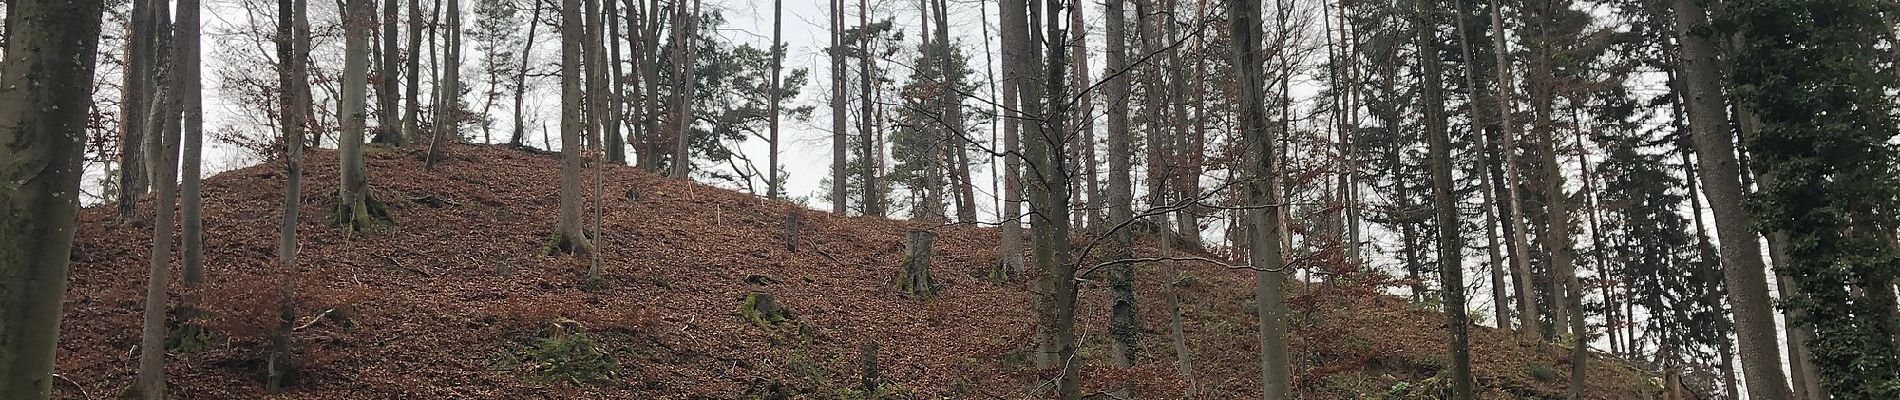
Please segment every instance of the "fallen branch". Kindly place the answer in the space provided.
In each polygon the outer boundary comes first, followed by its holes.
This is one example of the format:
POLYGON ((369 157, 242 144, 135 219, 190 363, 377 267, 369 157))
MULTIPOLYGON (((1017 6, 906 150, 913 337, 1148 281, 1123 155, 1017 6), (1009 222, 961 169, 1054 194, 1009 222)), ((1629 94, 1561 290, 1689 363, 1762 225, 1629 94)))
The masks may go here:
POLYGON ((92 398, 87 390, 81 385, 75 381, 61 374, 54 373, 52 376, 68 383, 77 388, 84 399, 91 400, 92 398))
POLYGON ((301 331, 309 327, 314 325, 333 312, 336 309, 332 308, 323 311, 314 317, 309 321, 293 328, 292 331, 301 331))

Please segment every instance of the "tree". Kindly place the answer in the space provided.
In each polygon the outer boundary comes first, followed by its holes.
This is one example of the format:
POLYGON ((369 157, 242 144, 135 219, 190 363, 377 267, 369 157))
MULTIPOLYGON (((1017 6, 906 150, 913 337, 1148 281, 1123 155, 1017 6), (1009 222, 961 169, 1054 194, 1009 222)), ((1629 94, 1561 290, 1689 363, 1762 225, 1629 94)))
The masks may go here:
MULTIPOLYGON (((279 72, 280 102, 282 121, 282 143, 285 147, 286 177, 283 220, 280 224, 278 254, 279 273, 278 326, 271 338, 271 345, 266 357, 263 374, 267 393, 276 393, 289 383, 289 377, 294 368, 290 358, 291 346, 290 337, 296 318, 294 301, 297 246, 297 227, 301 201, 303 135, 306 121, 307 76, 305 62, 281 62, 279 72)), ((276 45, 277 56, 281 60, 296 60, 307 53, 307 42, 296 38, 309 34, 306 16, 306 5, 303 0, 279 0, 276 45)))
MULTIPOLYGON (((884 159, 881 155, 882 144, 875 136, 877 114, 874 110, 873 88, 878 83, 873 80, 874 70, 872 63, 872 43, 869 33, 869 9, 867 0, 859 0, 860 28, 858 38, 858 56, 860 76, 859 90, 860 108, 859 143, 860 149, 860 168, 859 173, 863 188, 863 211, 864 215, 883 216, 887 214, 887 206, 883 198, 884 185, 880 182, 884 159)), ((841 27, 844 12, 840 9, 841 27)), ((924 18, 928 18, 928 13, 923 13, 924 18)))
MULTIPOLYGON (((965 223, 974 223, 977 217, 968 150, 969 136, 966 130, 967 123, 963 108, 961 86, 958 91, 940 90, 946 128, 951 134, 945 138, 947 158, 951 159, 953 180, 957 182, 956 187, 957 221, 965 223)), ((940 46, 947 49, 960 48, 951 42, 948 27, 948 1, 936 0, 937 37, 940 46)), ((945 51, 939 54, 940 71, 967 70, 967 60, 959 57, 953 57, 952 52, 945 51)), ((940 85, 954 85, 954 80, 940 79, 940 85)))
POLYGON ((540 0, 529 0, 532 8, 528 22, 529 26, 521 54, 519 67, 514 80, 515 88, 513 107, 513 120, 514 125, 510 138, 510 144, 517 147, 523 145, 527 122, 524 113, 523 106, 527 88, 527 78, 530 72, 529 62, 532 57, 537 28, 541 25, 541 11, 545 8, 540 5, 540 0))
POLYGON ((136 211, 137 200, 147 192, 150 184, 143 148, 145 120, 153 84, 150 79, 155 44, 152 40, 157 33, 153 23, 153 0, 133 0, 123 79, 120 115, 121 119, 118 194, 118 211, 122 219, 132 218, 136 211))
MULTIPOLYGON (((1019 111, 1021 107, 1019 93, 1023 78, 1017 66, 1022 63, 1015 58, 1028 56, 1017 52, 1015 42, 1024 39, 1015 37, 1026 32, 1009 29, 999 29, 997 38, 1000 42, 1002 109, 1000 117, 1002 121, 1002 142, 998 152, 1003 160, 1002 183, 1001 237, 997 252, 999 256, 992 278, 1005 278, 1021 271, 1024 265, 1022 253, 1023 196, 1020 135, 1023 118, 1019 111)), ((999 7, 999 20, 1008 20, 1011 12, 1022 12, 1022 8, 999 7)))
POLYGON ((442 157, 444 136, 451 136, 451 139, 460 142, 461 100, 460 66, 462 38, 460 0, 447 0, 445 10, 447 17, 444 38, 444 60, 442 64, 441 80, 438 84, 439 95, 434 110, 435 116, 424 168, 431 170, 442 157))
POLYGON ((583 231, 580 212, 582 207, 581 178, 584 148, 581 144, 580 134, 586 128, 582 113, 585 108, 582 92, 583 78, 580 74, 580 54, 583 50, 583 41, 580 0, 562 0, 561 7, 561 86, 562 90, 561 135, 562 164, 558 228, 551 243, 550 254, 556 250, 582 256, 593 251, 592 243, 583 231))
POLYGON ((199 343, 201 329, 196 320, 200 316, 198 291, 204 280, 203 261, 202 173, 203 121, 200 30, 200 6, 198 0, 180 0, 178 4, 177 26, 178 46, 177 60, 180 83, 180 120, 182 132, 181 241, 181 269, 185 290, 178 308, 181 321, 178 337, 181 343, 199 343))
MULTIPOLYGON (((926 221, 941 221, 945 220, 944 194, 947 186, 962 185, 962 181, 946 182, 945 177, 958 177, 955 154, 972 134, 960 121, 962 103, 947 98, 961 98, 959 93, 976 90, 972 73, 967 67, 969 59, 960 48, 945 46, 945 41, 932 41, 920 46, 915 69, 909 82, 901 89, 904 105, 895 113, 896 123, 890 138, 893 163, 890 173, 881 180, 909 188, 917 205, 912 209, 911 218, 926 221), (953 62, 943 62, 946 52, 953 62)), ((965 204, 962 200, 955 200, 960 215, 965 204)))
POLYGON ((1743 195, 1725 100, 1721 88, 1721 72, 1715 60, 1715 47, 1707 36, 1696 31, 1706 25, 1707 17, 1702 8, 1690 0, 1673 0, 1675 33, 1678 41, 1678 63, 1684 91, 1681 96, 1687 113, 1691 139, 1696 149, 1701 188, 1711 207, 1727 282, 1744 378, 1750 399, 1783 399, 1791 397, 1780 363, 1772 308, 1756 231, 1749 228, 1749 216, 1743 208, 1743 195))
POLYGON ((674 50, 676 67, 678 72, 675 76, 674 96, 675 106, 674 112, 675 146, 669 178, 686 180, 691 169, 690 145, 693 120, 692 98, 697 94, 693 77, 696 67, 694 60, 697 51, 688 51, 698 24, 700 1, 694 0, 690 12, 683 4, 677 6, 674 50))
POLYGON ((409 52, 405 69, 406 74, 403 98, 404 102, 402 121, 402 132, 394 143, 399 146, 418 141, 420 134, 419 110, 420 106, 419 92, 422 49, 423 28, 425 25, 419 0, 409 0, 408 43, 409 52))
POLYGON ((342 81, 342 131, 339 138, 339 198, 332 221, 354 232, 360 232, 371 228, 372 222, 389 220, 387 209, 370 192, 363 155, 368 113, 366 105, 367 101, 369 33, 373 28, 374 22, 372 15, 375 5, 368 0, 350 0, 347 11, 342 14, 345 37, 345 56, 342 81))
POLYGON ((1881 19, 1880 1, 1797 2, 1782 0, 1740 0, 1723 5, 1717 26, 1734 35, 1728 85, 1760 124, 1742 130, 1751 164, 1764 184, 1750 204, 1749 213, 1769 232, 1785 232, 1783 273, 1791 277, 1798 291, 1787 303, 1815 333, 1808 343, 1816 372, 1829 398, 1872 399, 1900 397, 1900 353, 1893 344, 1900 329, 1895 319, 1895 255, 1893 208, 1900 183, 1895 181, 1896 149, 1888 143, 1898 134, 1890 94, 1895 78, 1881 69, 1887 55, 1882 40, 1869 40, 1890 25, 1881 19))
POLYGON ((1518 135, 1518 126, 1512 122, 1514 110, 1512 74, 1500 0, 1490 0, 1493 45, 1497 60, 1496 67, 1496 89, 1498 100, 1499 126, 1503 127, 1500 144, 1503 152, 1505 204, 1509 208, 1508 215, 1509 224, 1504 227, 1513 252, 1512 263, 1519 318, 1519 333, 1527 338, 1537 338, 1542 330, 1539 310, 1531 280, 1529 243, 1523 210, 1524 203, 1521 197, 1518 154, 1519 149, 1514 138, 1518 135))
POLYGON ((845 67, 843 47, 843 0, 830 0, 830 42, 831 80, 832 86, 830 103, 832 116, 832 145, 831 204, 833 213, 839 215, 847 214, 847 163, 845 93, 845 67))
POLYGON ((1467 313, 1462 258, 1463 243, 1458 218, 1458 199, 1453 196, 1451 141, 1447 126, 1440 71, 1441 58, 1439 54, 1437 33, 1439 25, 1433 13, 1439 8, 1436 0, 1417 0, 1415 10, 1417 41, 1419 52, 1423 95, 1421 99, 1431 167, 1435 221, 1438 234, 1438 263, 1444 295, 1443 311, 1446 316, 1450 357, 1450 385, 1452 399, 1474 399, 1468 332, 1469 324, 1467 313))
POLYGON ((0 160, 0 179, 11 183, 0 191, 0 239, 0 283, 0 392, 22 399, 45 399, 50 396, 63 299, 65 292, 84 154, 85 132, 98 40, 104 3, 97 0, 21 0, 8 3, 5 19, 7 30, 4 58, 0 60, 0 144, 0 160))
POLYGON ((781 185, 779 164, 781 83, 783 64, 782 16, 783 0, 773 0, 772 67, 772 76, 769 93, 770 101, 768 113, 771 119, 769 130, 768 153, 767 198, 778 199, 781 194, 781 185))
POLYGON ((1264 98, 1264 64, 1260 58, 1261 6, 1259 0, 1230 0, 1229 5, 1230 36, 1234 47, 1234 66, 1238 73, 1239 101, 1238 108, 1239 132, 1247 147, 1245 156, 1247 210, 1246 217, 1249 263, 1254 271, 1255 292, 1260 331, 1262 398, 1268 400, 1290 399, 1290 363, 1286 339, 1285 271, 1279 231, 1274 220, 1279 211, 1277 191, 1273 187, 1275 133, 1268 130, 1264 98))
MULTIPOLYGON (((482 93, 482 108, 477 121, 482 130, 483 143, 492 143, 492 133, 495 124, 490 113, 503 94, 503 80, 516 66, 515 58, 527 59, 527 53, 515 53, 512 47, 519 38, 518 27, 523 24, 519 13, 521 7, 516 0, 476 0, 474 9, 476 29, 471 31, 477 50, 481 55, 479 62, 480 73, 486 77, 482 93)), ((516 121, 518 127, 522 122, 516 121)))
MULTIPOLYGON (((1129 68, 1127 57, 1127 28, 1125 3, 1121 0, 1104 1, 1105 67, 1110 75, 1104 83, 1107 121, 1107 187, 1108 225, 1122 226, 1134 219, 1133 206, 1134 202, 1133 185, 1131 174, 1133 150, 1129 122, 1129 83, 1125 73, 1129 68)), ((1137 349, 1134 336, 1137 332, 1133 289, 1135 269, 1133 263, 1118 263, 1108 271, 1113 298, 1110 310, 1109 330, 1113 336, 1111 342, 1111 358, 1119 367, 1133 366, 1137 349)), ((1110 256, 1119 259, 1132 258, 1133 237, 1129 229, 1118 229, 1114 235, 1115 244, 1110 256)))
POLYGON ((173 225, 176 210, 178 153, 175 147, 177 143, 179 102, 176 98, 181 80, 171 76, 176 69, 171 57, 175 52, 169 15, 170 1, 160 0, 153 12, 157 33, 153 42, 160 50, 154 60, 155 71, 151 72, 157 89, 146 111, 145 156, 154 172, 152 182, 155 188, 152 244, 141 329, 139 368, 135 391, 146 400, 163 400, 165 379, 164 360, 167 334, 166 319, 169 310, 167 293, 172 252, 173 225))
POLYGON ((399 81, 398 77, 402 56, 401 49, 398 44, 399 31, 397 27, 400 0, 383 0, 381 34, 382 46, 380 70, 377 74, 377 87, 381 113, 378 119, 379 126, 373 138, 373 142, 400 145, 403 139, 400 131, 402 122, 398 102, 399 81))

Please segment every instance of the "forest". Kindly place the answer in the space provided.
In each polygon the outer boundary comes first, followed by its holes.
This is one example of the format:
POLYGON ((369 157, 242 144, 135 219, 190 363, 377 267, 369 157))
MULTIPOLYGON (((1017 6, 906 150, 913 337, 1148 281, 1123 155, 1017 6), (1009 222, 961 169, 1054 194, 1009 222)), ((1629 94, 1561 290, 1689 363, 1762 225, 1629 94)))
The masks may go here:
POLYGON ((1181 399, 1900 399, 1900 0, 862 0, 367 0, 4 0, 0 25, 0 399, 196 398, 1181 399))

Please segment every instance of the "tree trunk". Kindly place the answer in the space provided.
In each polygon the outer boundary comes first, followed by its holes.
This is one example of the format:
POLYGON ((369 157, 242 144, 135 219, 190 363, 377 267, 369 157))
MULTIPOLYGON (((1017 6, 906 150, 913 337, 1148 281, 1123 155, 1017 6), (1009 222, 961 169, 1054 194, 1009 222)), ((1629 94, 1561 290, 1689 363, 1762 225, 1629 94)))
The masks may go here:
POLYGON ((199 343, 200 326, 196 320, 199 316, 199 289, 204 280, 203 261, 202 172, 203 122, 200 30, 200 4, 198 0, 180 0, 177 6, 178 68, 180 83, 180 120, 182 132, 182 174, 181 269, 185 289, 179 306, 180 326, 180 340, 186 343, 199 343))
POLYGON ((605 142, 604 155, 607 161, 619 165, 626 165, 626 141, 621 129, 625 119, 625 83, 621 68, 621 52, 618 37, 620 30, 620 13, 617 5, 619 0, 603 0, 604 33, 599 35, 606 52, 600 74, 604 77, 603 82, 606 88, 603 92, 608 99, 602 107, 606 109, 606 114, 603 119, 605 142))
POLYGON ((416 142, 420 135, 419 106, 420 108, 419 93, 422 50, 423 29, 425 25, 419 0, 409 0, 408 56, 406 70, 406 85, 403 96, 404 102, 402 132, 396 144, 400 146, 416 142))
POLYGON ((1229 2, 1230 31, 1239 78, 1239 129, 1248 148, 1246 152, 1246 168, 1248 173, 1246 222, 1248 227, 1249 263, 1254 270, 1255 292, 1260 331, 1262 398, 1266 400, 1291 399, 1289 353, 1286 340, 1287 330, 1284 286, 1286 278, 1279 231, 1273 220, 1279 211, 1277 193, 1271 186, 1274 157, 1272 143, 1276 142, 1275 133, 1268 131, 1264 100, 1264 63, 1260 60, 1261 8, 1259 0, 1234 0, 1229 2))
POLYGON ((167 300, 170 265, 172 261, 172 240, 177 196, 178 139, 174 136, 178 130, 178 113, 180 106, 176 95, 182 80, 171 76, 176 67, 171 58, 175 52, 169 15, 170 1, 160 0, 155 6, 153 16, 157 32, 154 42, 158 50, 152 74, 155 88, 146 118, 145 147, 147 160, 152 163, 155 192, 152 245, 141 331, 140 354, 136 390, 143 399, 164 400, 167 300))
POLYGON ((459 0, 448 0, 445 12, 447 16, 444 38, 444 59, 442 70, 438 103, 435 109, 435 122, 425 162, 425 169, 431 169, 444 156, 443 140, 453 140, 460 142, 459 129, 462 110, 460 105, 461 89, 459 74, 462 36, 459 0))
POLYGON ((386 212, 369 192, 363 156, 363 149, 367 118, 366 95, 369 39, 368 34, 373 28, 373 5, 367 0, 350 0, 342 22, 345 34, 345 57, 342 74, 342 127, 338 147, 340 189, 334 222, 357 232, 368 230, 374 220, 388 220, 386 212))
POLYGON ((580 53, 584 51, 580 0, 563 0, 560 11, 562 20, 561 81, 562 94, 561 121, 562 164, 560 195, 559 226, 549 252, 561 251, 577 255, 590 253, 593 249, 592 243, 583 231, 581 216, 581 179, 584 147, 580 145, 582 131, 586 129, 583 112, 586 107, 582 91, 584 77, 580 75, 580 53))
POLYGON ((120 146, 117 196, 120 219, 129 219, 136 215, 138 201, 147 193, 151 181, 143 147, 146 115, 149 109, 153 87, 150 75, 156 45, 151 41, 156 35, 152 13, 154 0, 133 0, 127 42, 127 51, 123 77, 120 115, 121 119, 120 146))
POLYGON ((1499 124, 1503 129, 1501 146, 1504 154, 1504 183, 1509 211, 1509 224, 1506 228, 1514 255, 1512 259, 1516 290, 1519 322, 1519 333, 1527 339, 1536 339, 1543 331, 1529 264, 1530 254, 1528 236, 1519 184, 1524 181, 1519 176, 1518 147, 1514 138, 1518 135, 1518 127, 1513 121, 1514 108, 1511 63, 1503 29, 1502 10, 1498 0, 1491 0, 1491 15, 1493 48, 1497 59, 1496 71, 1497 75, 1496 85, 1498 100, 1499 124))
MULTIPOLYGON (((1001 26, 998 33, 1001 57, 1002 127, 1002 148, 998 149, 1004 166, 1002 181, 1001 237, 998 249, 999 257, 995 278, 1006 278, 1023 271, 1022 241, 1022 206, 1024 201, 1022 184, 1020 132, 1024 116, 1019 112, 1022 103, 1018 94, 1023 82, 1023 72, 1018 69, 1023 63, 1018 58, 1029 56, 1017 52, 1016 43, 1024 32, 1001 26)), ((1006 4, 998 10, 1000 22, 1011 21, 1011 12, 1020 13, 1024 11, 1020 8, 1012 9, 1006 4)))
POLYGON ((11 183, 0 194, 0 239, 0 290, 0 392, 23 399, 47 399, 51 393, 63 297, 65 293, 83 165, 85 137, 98 42, 100 32, 103 3, 98 0, 22 0, 8 2, 5 18, 8 36, 0 66, 0 142, 9 144, 0 148, 0 177, 11 183))
POLYGON ((1573 259, 1574 244, 1570 235, 1568 200, 1564 190, 1564 179, 1556 153, 1554 126, 1551 120, 1554 84, 1549 67, 1551 50, 1546 48, 1533 48, 1532 70, 1541 72, 1532 74, 1531 88, 1536 119, 1532 131, 1538 143, 1538 150, 1543 170, 1541 181, 1544 186, 1547 231, 1542 237, 1546 251, 1550 252, 1553 295, 1560 307, 1553 307, 1554 323, 1568 322, 1571 337, 1570 382, 1567 393, 1568 398, 1579 398, 1588 390, 1586 377, 1589 338, 1582 302, 1581 288, 1573 259))
MULTIPOLYGON (((882 144, 874 136, 876 116, 872 92, 874 81, 870 47, 872 43, 869 29, 868 4, 867 0, 860 0, 859 56, 860 94, 860 128, 861 167, 860 174, 865 194, 863 199, 864 215, 883 216, 887 213, 886 206, 881 196, 881 177, 883 158, 880 154, 882 144)), ((941 201, 934 209, 939 211, 935 214, 941 216, 941 201)), ((941 189, 941 179, 938 184, 932 188, 941 189)), ((841 20, 844 11, 839 11, 841 20)), ((928 18, 928 13, 923 13, 923 17, 928 18)))
POLYGON ((1511 330, 1509 302, 1502 268, 1505 261, 1500 249, 1500 241, 1494 227, 1498 225, 1497 214, 1493 206, 1497 200, 1491 186, 1485 183, 1484 172, 1493 168, 1493 160, 1490 156, 1491 148, 1485 129, 1486 121, 1477 102, 1480 98, 1482 75, 1471 47, 1478 41, 1472 36, 1476 33, 1469 29, 1467 19, 1472 13, 1472 1, 1457 0, 1457 16, 1453 18, 1457 30, 1461 59, 1466 68, 1465 79, 1467 88, 1472 91, 1467 117, 1471 124, 1471 134, 1476 144, 1476 155, 1478 159, 1479 191, 1481 195, 1484 215, 1483 226, 1487 242, 1486 249, 1490 267, 1489 273, 1495 323, 1499 330, 1511 330))
POLYGON ((935 238, 935 233, 925 230, 913 230, 907 233, 905 245, 905 255, 900 266, 900 271, 897 280, 899 293, 914 298, 927 298, 935 295, 937 287, 930 274, 931 254, 932 244, 935 238))
MULTIPOLYGON (((1134 200, 1132 170, 1133 142, 1129 124, 1129 100, 1130 84, 1126 73, 1128 69, 1126 44, 1128 33, 1124 0, 1108 0, 1104 2, 1105 61, 1108 77, 1104 84, 1107 121, 1107 149, 1108 180, 1107 184, 1108 226, 1120 228, 1113 233, 1115 242, 1111 257, 1117 259, 1125 259, 1134 257, 1132 227, 1134 200)), ((1119 366, 1132 366, 1135 358, 1135 338, 1136 328, 1133 288, 1134 269, 1132 263, 1118 263, 1110 270, 1113 295, 1109 330, 1113 335, 1111 359, 1119 366)))
POLYGON ((536 0, 531 4, 532 10, 528 30, 521 58, 520 67, 515 78, 515 93, 513 105, 513 120, 514 125, 510 139, 510 144, 514 146, 520 146, 524 145, 525 127, 526 122, 523 108, 526 88, 526 79, 529 71, 537 29, 540 24, 540 16, 543 9, 538 0, 536 0))
POLYGON ((1466 307, 1462 250, 1463 246, 1457 207, 1460 202, 1453 195, 1451 142, 1446 120, 1440 72, 1441 60, 1438 53, 1437 24, 1432 14, 1438 7, 1436 0, 1417 0, 1415 8, 1421 73, 1422 104, 1431 170, 1435 222, 1437 226, 1437 253, 1442 287, 1444 292, 1443 311, 1446 316, 1450 357, 1449 385, 1452 399, 1472 399, 1474 395, 1468 334, 1469 323, 1466 307))
POLYGON ((674 148, 669 178, 686 180, 691 169, 690 142, 693 122, 692 105, 696 93, 694 76, 696 49, 692 49, 697 27, 699 0, 693 0, 694 7, 690 12, 682 5, 678 6, 675 43, 676 76, 675 94, 674 148))
POLYGON ((401 49, 398 45, 398 30, 397 26, 399 0, 382 0, 383 4, 381 25, 382 43, 382 52, 381 71, 377 74, 380 80, 377 87, 380 106, 379 126, 374 141, 380 143, 400 144, 402 140, 400 133, 401 118, 398 103, 398 66, 401 62, 401 49))
MULTIPOLYGON (((1020 94, 1024 113, 1031 120, 1024 145, 1024 156, 1029 162, 1030 180, 1039 184, 1028 187, 1034 241, 1034 261, 1043 273, 1035 281, 1033 291, 1039 294, 1034 304, 1038 315, 1038 329, 1048 333, 1046 337, 1039 335, 1039 358, 1054 356, 1047 361, 1072 360, 1077 350, 1074 333, 1076 292, 1075 273, 1067 240, 1070 236, 1068 193, 1069 173, 1062 168, 1066 142, 1063 138, 1064 92, 1064 52, 1060 40, 1044 40, 1064 37, 1059 18, 1063 5, 1060 1, 1044 1, 1045 9, 1040 14, 1022 0, 1008 0, 1000 6, 1011 12, 1002 14, 1002 29, 1017 32, 1015 38, 1027 39, 1012 43, 1017 69, 1024 79, 1020 94), (1046 44, 1038 57, 1037 43, 1046 44), (1045 22, 1047 31, 1035 30, 1045 22)), ((1058 398, 1072 400, 1080 397, 1078 366, 1070 362, 1061 362, 1055 390, 1058 398)))
POLYGON ((1689 0, 1674 0, 1675 30, 1678 36, 1684 100, 1691 130, 1690 135, 1696 149, 1701 188, 1711 207, 1723 262, 1725 283, 1728 288, 1746 389, 1751 399, 1785 400, 1792 396, 1780 363, 1772 306, 1769 298, 1761 250, 1743 205, 1743 189, 1739 181, 1740 167, 1735 158, 1735 146, 1731 139, 1725 102, 1721 91, 1722 79, 1713 43, 1696 29, 1707 24, 1707 16, 1701 7, 1689 0))
POLYGON ((1088 92, 1093 82, 1088 60, 1088 42, 1082 10, 1084 1, 1072 0, 1070 6, 1074 11, 1070 19, 1071 31, 1073 70, 1075 91, 1082 92, 1077 102, 1078 110, 1072 114, 1078 127, 1078 144, 1075 149, 1083 180, 1083 191, 1086 205, 1081 214, 1081 228, 1092 229, 1101 227, 1104 202, 1096 164, 1094 110, 1095 93, 1088 92))
MULTIPOLYGON (((306 77, 305 64, 300 62, 285 62, 280 65, 279 87, 286 89, 281 92, 280 106, 283 117, 283 142, 286 147, 286 177, 283 219, 280 224, 278 254, 280 284, 279 289, 277 330, 273 333, 263 372, 267 393, 276 393, 289 384, 289 377, 294 369, 290 359, 290 336, 296 316, 294 299, 298 215, 301 203, 302 155, 307 108, 302 107, 306 77)), ((280 60, 295 60, 304 50, 298 40, 284 40, 308 29, 304 20, 306 7, 302 0, 280 0, 277 51, 280 60)))
POLYGON ((602 139, 607 126, 612 124, 608 114, 607 106, 612 102, 605 73, 603 38, 603 31, 600 0, 583 0, 583 38, 582 65, 586 88, 583 93, 585 107, 583 114, 586 127, 584 140, 589 150, 604 150, 607 146, 602 139))
POLYGON ((781 92, 784 50, 780 48, 785 46, 782 36, 782 18, 783 0, 773 0, 773 29, 771 46, 772 58, 772 75, 770 85, 768 112, 770 120, 768 139, 768 161, 767 198, 777 200, 781 194, 781 187, 779 163, 781 92))
MULTIPOLYGON (((832 160, 831 201, 833 214, 841 216, 846 215, 849 182, 847 172, 847 122, 846 110, 844 46, 843 41, 843 0, 830 0, 830 52, 832 89, 830 102, 832 110, 832 160)), ((867 193, 874 191, 867 187, 867 193)))

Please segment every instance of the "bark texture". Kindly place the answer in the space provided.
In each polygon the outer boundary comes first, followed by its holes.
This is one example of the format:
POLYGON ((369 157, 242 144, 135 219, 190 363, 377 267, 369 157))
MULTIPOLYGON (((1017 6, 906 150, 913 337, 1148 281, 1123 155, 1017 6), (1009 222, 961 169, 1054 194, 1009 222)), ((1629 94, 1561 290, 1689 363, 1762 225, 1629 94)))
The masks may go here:
POLYGON ((103 4, 100 0, 11 0, 6 9, 7 40, 4 59, 0 61, 0 164, 0 182, 11 183, 0 189, 0 244, 0 392, 30 400, 50 397, 62 301, 65 291, 82 168, 86 127, 97 47, 97 40, 70 40, 74 38, 94 38, 99 36, 103 4))

